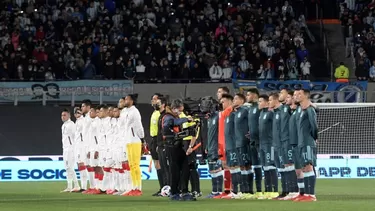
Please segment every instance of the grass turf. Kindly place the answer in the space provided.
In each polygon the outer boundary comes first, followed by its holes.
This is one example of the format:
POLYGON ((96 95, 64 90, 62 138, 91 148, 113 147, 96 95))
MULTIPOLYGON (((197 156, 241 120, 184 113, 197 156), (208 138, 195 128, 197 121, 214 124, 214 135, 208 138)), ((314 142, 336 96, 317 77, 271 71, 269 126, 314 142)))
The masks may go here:
MULTIPOLYGON (((90 211, 110 211, 125 210, 127 211, 140 210, 146 211, 151 210, 175 211, 194 210, 199 211, 224 210, 228 211, 233 210, 275 210, 279 211, 288 210, 314 210, 337 211, 350 210, 373 210, 375 206, 375 180, 369 179, 317 179, 317 195, 318 201, 310 203, 301 202, 263 200, 236 200, 208 199, 200 198, 194 202, 172 202, 165 198, 160 198, 149 196, 157 190, 158 185, 157 181, 145 181, 143 184, 145 194, 141 197, 128 197, 101 195, 85 195, 77 193, 60 193, 60 190, 65 188, 65 182, 16 182, 0 183, 0 211, 36 210, 67 211, 85 210, 90 211)), ((210 181, 204 179, 201 184, 203 193, 206 195, 210 190, 210 181)))

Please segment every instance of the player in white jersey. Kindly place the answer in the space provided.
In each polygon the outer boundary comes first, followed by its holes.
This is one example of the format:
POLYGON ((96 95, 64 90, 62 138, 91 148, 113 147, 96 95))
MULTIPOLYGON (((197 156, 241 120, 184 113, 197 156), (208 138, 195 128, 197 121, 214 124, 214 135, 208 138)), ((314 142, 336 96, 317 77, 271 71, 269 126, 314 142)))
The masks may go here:
POLYGON ((90 188, 85 191, 81 193, 87 194, 92 193, 90 192, 95 191, 95 171, 94 167, 91 167, 89 161, 89 145, 91 141, 90 134, 90 127, 92 120, 90 114, 92 103, 90 100, 87 99, 82 101, 81 107, 82 113, 84 117, 83 120, 82 129, 83 145, 82 151, 83 151, 85 155, 82 159, 84 160, 84 164, 86 165, 88 176, 90 187, 90 188))
POLYGON ((119 135, 119 121, 118 121, 120 114, 120 109, 116 107, 114 107, 112 112, 111 127, 113 132, 113 136, 114 136, 112 148, 114 165, 114 171, 115 175, 114 180, 114 190, 117 190, 112 194, 116 195, 122 192, 120 191, 124 189, 124 171, 122 168, 122 159, 124 153, 122 152, 121 147, 119 135))
POLYGON ((138 94, 129 94, 125 99, 125 107, 127 108, 124 116, 120 118, 119 122, 126 122, 123 123, 125 130, 121 131, 125 139, 127 151, 127 159, 130 167, 130 171, 132 183, 131 186, 131 190, 122 195, 129 196, 142 196, 141 185, 141 180, 142 172, 141 174, 140 164, 142 148, 142 143, 144 143, 144 131, 139 110, 135 107, 137 100, 138 94))
POLYGON ((121 163, 121 167, 122 171, 120 171, 120 184, 119 191, 114 195, 124 195, 131 190, 131 182, 130 169, 127 157, 126 141, 124 133, 126 129, 125 126, 125 121, 121 121, 126 115, 127 108, 125 108, 125 98, 121 98, 118 103, 118 107, 121 111, 118 120, 118 136, 117 143, 118 149, 116 154, 118 155, 117 157, 118 163, 121 163))
POLYGON ((75 156, 78 167, 79 173, 80 171, 81 188, 80 192, 86 191, 87 187, 87 172, 85 164, 86 158, 86 153, 85 146, 83 140, 83 129, 85 121, 84 116, 83 118, 81 108, 77 107, 74 110, 74 115, 76 119, 75 126, 76 124, 75 139, 75 156))
POLYGON ((61 114, 61 119, 63 122, 63 124, 61 128, 62 132, 62 139, 63 155, 64 165, 66 172, 67 184, 67 188, 61 192, 68 192, 80 190, 80 189, 77 178, 74 168, 76 163, 74 155, 74 138, 76 130, 76 128, 74 122, 70 119, 71 117, 70 111, 68 109, 64 109, 61 114), (73 186, 73 182, 74 184, 74 189, 73 186))
POLYGON ((115 180, 116 172, 114 168, 115 167, 114 146, 116 140, 117 120, 117 119, 113 117, 113 113, 114 107, 109 105, 108 109, 109 123, 109 130, 108 134, 106 138, 107 148, 106 161, 103 169, 104 171, 104 179, 107 187, 106 194, 111 195, 116 192, 115 187, 115 180), (108 178, 108 181, 105 179, 108 178))
POLYGON ((100 188, 102 192, 108 191, 110 187, 111 175, 110 161, 112 156, 111 155, 109 151, 109 142, 111 130, 110 119, 107 105, 102 105, 101 104, 100 109, 98 116, 100 119, 99 134, 99 166, 103 168, 102 169, 104 174, 102 186, 100 188))
POLYGON ((90 168, 94 168, 94 172, 95 186, 90 192, 85 192, 88 194, 99 194, 102 192, 98 189, 101 185, 101 181, 103 180, 103 174, 102 169, 99 165, 99 134, 100 120, 97 116, 97 114, 99 110, 91 107, 90 112, 90 122, 88 134, 89 134, 88 141, 88 146, 87 150, 88 150, 87 158, 89 159, 88 163, 89 163, 90 168))

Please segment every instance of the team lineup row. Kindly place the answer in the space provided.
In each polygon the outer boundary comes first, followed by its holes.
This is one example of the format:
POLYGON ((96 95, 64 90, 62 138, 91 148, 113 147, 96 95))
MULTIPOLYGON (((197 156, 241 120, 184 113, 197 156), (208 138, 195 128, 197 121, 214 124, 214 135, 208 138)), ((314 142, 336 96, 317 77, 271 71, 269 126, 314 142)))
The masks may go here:
POLYGON ((277 93, 273 93, 269 95, 259 95, 258 89, 250 89, 245 95, 237 94, 233 97, 224 89, 218 89, 218 95, 223 111, 211 114, 208 123, 208 148, 207 148, 209 167, 213 182, 216 186, 208 197, 217 198, 249 198, 303 201, 316 201, 315 192, 315 173, 314 169, 317 154, 316 143, 318 132, 316 117, 316 108, 309 99, 310 94, 309 90, 297 90, 293 92, 284 89, 277 93), (231 188, 227 184, 226 191, 222 191, 223 176, 232 181, 231 188), (278 171, 281 175, 282 191, 280 195, 278 192, 278 171), (265 191, 263 194, 261 185, 262 175, 262 168, 264 172, 265 184, 265 191), (256 182, 256 192, 253 191, 254 173, 256 182))
POLYGON ((133 94, 120 99, 118 107, 110 107, 106 105, 101 105, 94 108, 90 100, 84 100, 81 107, 74 108, 75 124, 71 119, 69 110, 63 110, 61 117, 63 122, 62 129, 62 134, 63 156, 67 177, 68 187, 63 192, 82 192, 88 194, 100 194, 104 193, 108 194, 137 196, 142 195, 142 191, 140 162, 144 133, 140 113, 135 106, 137 99, 137 95, 133 94), (81 181, 81 187, 78 183, 74 168, 77 163, 81 181))

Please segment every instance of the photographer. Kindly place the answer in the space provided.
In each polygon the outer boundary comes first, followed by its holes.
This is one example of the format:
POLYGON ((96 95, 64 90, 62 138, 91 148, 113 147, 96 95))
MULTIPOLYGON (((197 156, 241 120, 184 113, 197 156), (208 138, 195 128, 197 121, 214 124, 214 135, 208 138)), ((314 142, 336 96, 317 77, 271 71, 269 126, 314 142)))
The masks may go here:
POLYGON ((180 110, 183 109, 183 102, 180 100, 174 100, 171 104, 170 110, 167 106, 164 113, 161 113, 161 118, 160 116, 162 130, 161 131, 162 136, 166 154, 168 160, 170 173, 171 200, 196 200, 192 195, 188 193, 188 188, 187 188, 189 177, 189 168, 187 160, 186 152, 184 150, 182 140, 184 138, 179 136, 181 129, 182 124, 194 120, 190 117, 186 118, 179 118, 180 110), (180 197, 179 184, 182 180, 180 189, 181 188, 182 195, 180 197))
MULTIPOLYGON (((193 122, 187 122, 183 124, 182 123, 182 128, 183 132, 187 132, 188 136, 184 138, 183 139, 183 148, 186 153, 189 170, 188 172, 189 176, 186 177, 190 179, 191 185, 191 192, 195 198, 201 196, 199 176, 199 174, 197 170, 198 165, 196 161, 197 160, 196 155, 196 153, 193 148, 196 144, 197 138, 199 134, 200 123, 200 119, 195 117, 193 122)), ((184 104, 180 109, 181 114, 180 112, 179 118, 184 118, 191 117, 189 112, 185 111, 184 110, 184 104)), ((181 187, 183 187, 182 183, 187 181, 182 181, 181 183, 181 187)))

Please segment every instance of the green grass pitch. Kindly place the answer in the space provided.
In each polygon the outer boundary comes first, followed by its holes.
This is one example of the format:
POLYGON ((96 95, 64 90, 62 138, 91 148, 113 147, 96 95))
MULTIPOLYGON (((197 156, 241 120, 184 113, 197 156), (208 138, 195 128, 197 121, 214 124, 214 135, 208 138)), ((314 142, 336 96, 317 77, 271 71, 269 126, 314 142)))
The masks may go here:
MULTIPOLYGON (((0 211, 36 210, 41 211, 76 211, 80 210, 95 211, 115 211, 119 210, 134 211, 155 211, 159 210, 166 211, 209 211, 213 210, 217 211, 222 210, 229 211, 254 210, 258 211, 269 210, 275 211, 292 210, 315 211, 319 210, 330 211, 359 211, 374 210, 375 204, 375 180, 371 179, 317 179, 317 194, 318 202, 303 202, 280 201, 266 200, 238 200, 208 199, 200 198, 194 202, 182 202, 170 201, 166 198, 158 198, 149 196, 157 189, 158 185, 157 181, 143 181, 144 193, 143 197, 128 197, 101 195, 85 195, 78 193, 60 193, 65 187, 66 182, 14 182, 0 183, 0 211)), ((201 185, 205 196, 210 190, 210 181, 204 179, 201 185)))

